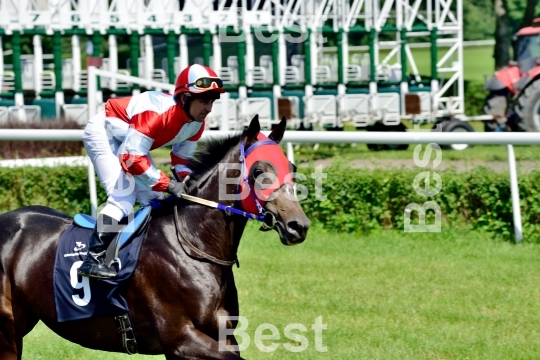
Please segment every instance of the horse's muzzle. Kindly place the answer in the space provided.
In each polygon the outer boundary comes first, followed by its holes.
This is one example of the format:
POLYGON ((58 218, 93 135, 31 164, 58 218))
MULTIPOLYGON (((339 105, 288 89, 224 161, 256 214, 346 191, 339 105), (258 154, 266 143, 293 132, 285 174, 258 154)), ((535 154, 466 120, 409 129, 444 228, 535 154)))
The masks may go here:
POLYGON ((311 224, 310 220, 305 216, 299 216, 292 219, 288 219, 286 223, 282 234, 280 231, 281 224, 278 225, 278 232, 280 232, 281 240, 284 245, 295 245, 300 243, 304 241, 307 235, 307 232, 311 224))

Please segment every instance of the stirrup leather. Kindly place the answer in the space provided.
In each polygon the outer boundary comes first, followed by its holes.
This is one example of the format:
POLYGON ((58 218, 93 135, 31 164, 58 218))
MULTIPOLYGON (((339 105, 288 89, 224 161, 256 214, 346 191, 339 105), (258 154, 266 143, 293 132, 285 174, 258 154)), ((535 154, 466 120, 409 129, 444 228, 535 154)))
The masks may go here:
POLYGON ((132 327, 130 319, 127 313, 126 314, 114 317, 118 327, 118 331, 122 337, 122 345, 126 353, 130 355, 137 353, 137 344, 134 331, 132 327))

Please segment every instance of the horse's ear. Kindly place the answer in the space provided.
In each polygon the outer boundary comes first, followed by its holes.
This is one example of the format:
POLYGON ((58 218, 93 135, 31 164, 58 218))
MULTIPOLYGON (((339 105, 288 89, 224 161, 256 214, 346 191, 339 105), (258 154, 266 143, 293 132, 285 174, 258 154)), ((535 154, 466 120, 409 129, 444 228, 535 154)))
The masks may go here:
POLYGON ((260 131, 260 126, 258 114, 256 115, 255 115, 251 121, 249 126, 245 133, 247 138, 247 142, 256 141, 258 135, 260 131))
POLYGON ((269 136, 269 138, 273 140, 277 143, 279 144, 283 137, 286 127, 286 120, 285 116, 283 116, 281 121, 273 130, 269 136))

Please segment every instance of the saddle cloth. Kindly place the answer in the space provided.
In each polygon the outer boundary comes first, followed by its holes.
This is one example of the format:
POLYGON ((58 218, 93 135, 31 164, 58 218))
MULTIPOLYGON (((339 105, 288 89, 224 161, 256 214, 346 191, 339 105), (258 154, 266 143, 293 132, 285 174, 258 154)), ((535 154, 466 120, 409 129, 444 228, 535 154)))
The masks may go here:
MULTIPOLYGON (((120 269, 116 277, 106 280, 91 279, 77 275, 77 271, 87 254, 88 244, 92 232, 91 225, 96 222, 88 216, 84 217, 89 223, 81 222, 80 216, 76 216, 74 224, 68 227, 62 235, 57 249, 53 276, 55 301, 58 321, 62 322, 100 316, 117 316, 128 312, 128 305, 124 297, 127 289, 126 282, 131 276, 136 266, 143 238, 147 228, 150 207, 136 213, 134 221, 135 225, 130 227, 131 223, 125 227, 132 229, 132 233, 127 235, 122 234, 118 237, 117 242, 119 247, 118 254, 120 269)), ((114 241, 110 247, 114 247, 114 241)))

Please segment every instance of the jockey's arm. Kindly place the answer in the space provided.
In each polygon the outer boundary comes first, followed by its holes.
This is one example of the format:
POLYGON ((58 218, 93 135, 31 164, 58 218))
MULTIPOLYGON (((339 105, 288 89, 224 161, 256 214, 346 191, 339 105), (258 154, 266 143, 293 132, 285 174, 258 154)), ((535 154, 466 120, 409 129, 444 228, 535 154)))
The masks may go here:
POLYGON ((174 166, 174 170, 180 178, 182 178, 190 174, 191 170, 188 166, 189 162, 193 157, 195 151, 196 145, 196 141, 192 141, 188 139, 182 142, 174 144, 172 147, 172 150, 170 154, 171 158, 171 165, 174 166))
POLYGON ((154 191, 166 191, 170 181, 169 177, 162 171, 156 168, 152 162, 149 153, 152 147, 154 139, 132 127, 128 131, 126 136, 118 151, 118 155, 120 159, 121 165, 124 171, 134 176, 136 182, 154 191))
POLYGON ((182 178, 190 174, 191 170, 188 166, 191 159, 193 158, 196 148, 197 141, 201 138, 205 128, 205 123, 203 123, 200 128, 198 132, 189 138, 183 141, 173 144, 171 154, 171 165, 174 166, 174 171, 177 173, 178 177, 182 178))

